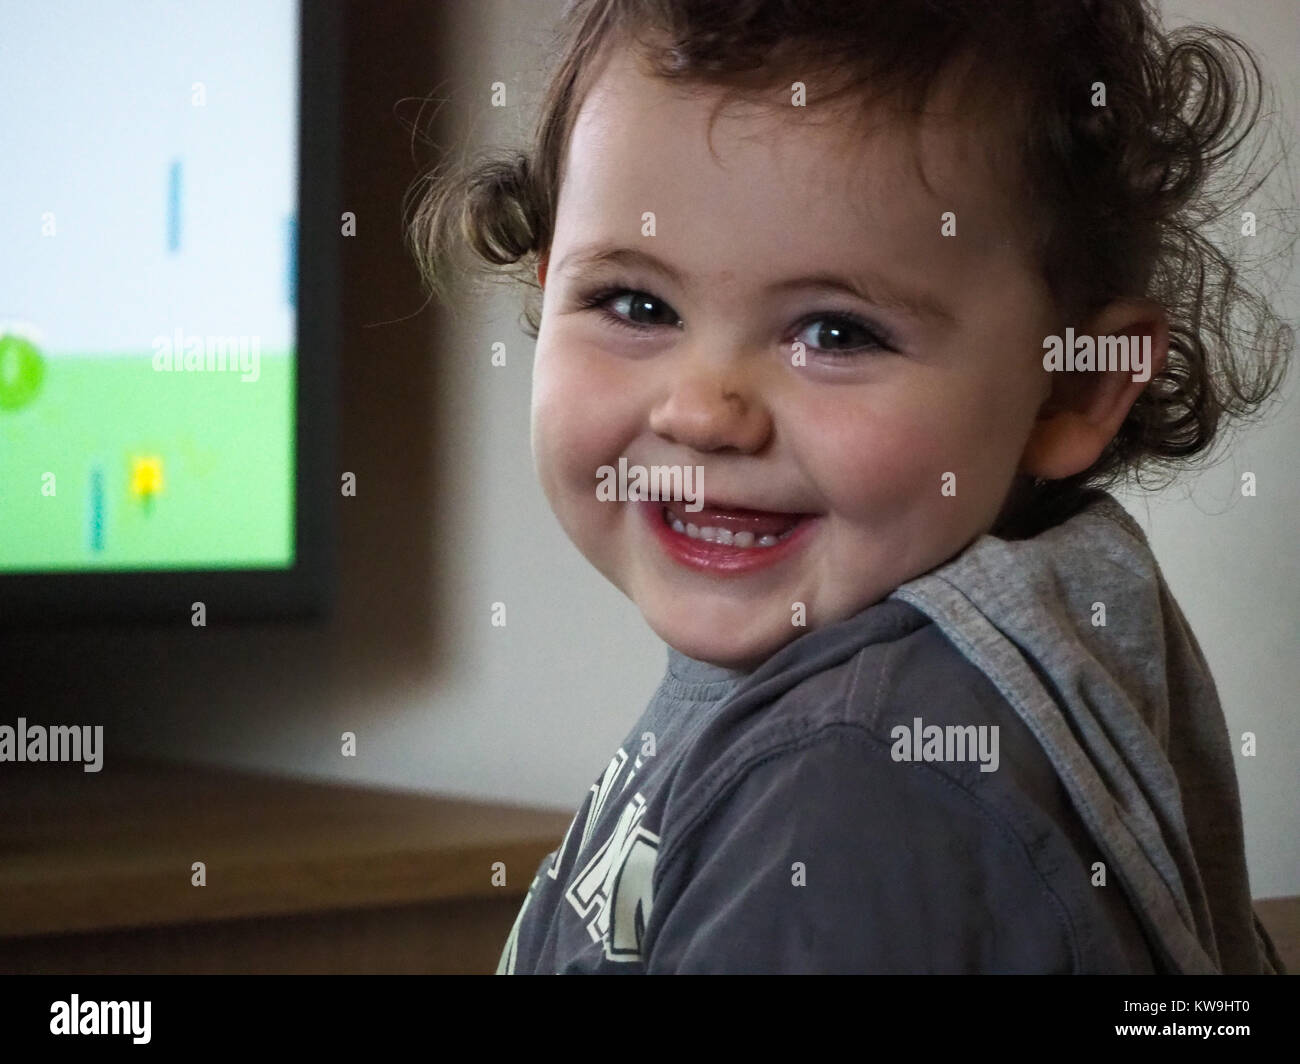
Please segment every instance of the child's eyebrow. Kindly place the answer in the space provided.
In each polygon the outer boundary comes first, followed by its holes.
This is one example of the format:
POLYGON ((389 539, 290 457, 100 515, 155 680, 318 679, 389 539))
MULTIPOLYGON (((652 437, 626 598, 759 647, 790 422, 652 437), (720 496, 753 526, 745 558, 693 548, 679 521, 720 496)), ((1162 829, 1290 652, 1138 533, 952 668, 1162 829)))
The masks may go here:
MULTIPOLYGON (((904 292, 878 276, 863 276, 856 279, 831 273, 818 274, 786 279, 770 284, 766 290, 771 293, 810 288, 842 291, 874 305, 899 311, 918 319, 938 322, 950 326, 957 324, 951 309, 933 295, 923 292, 904 292)), ((694 278, 642 249, 598 243, 578 245, 565 256, 556 268, 556 273, 567 276, 578 276, 597 267, 608 265, 643 268, 660 275, 679 287, 686 287, 694 278)))

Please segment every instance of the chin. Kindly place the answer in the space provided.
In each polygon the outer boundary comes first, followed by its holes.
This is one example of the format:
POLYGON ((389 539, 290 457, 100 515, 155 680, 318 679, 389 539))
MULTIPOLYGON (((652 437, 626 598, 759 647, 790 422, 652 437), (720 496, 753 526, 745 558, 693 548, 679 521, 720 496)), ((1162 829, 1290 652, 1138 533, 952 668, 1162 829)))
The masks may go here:
POLYGON ((794 629, 783 638, 781 632, 748 632, 738 637, 722 638, 717 632, 705 629, 698 623, 683 623, 678 620, 665 623, 651 623, 651 627, 662 640, 680 653, 697 660, 725 668, 752 671, 783 646, 803 633, 804 629, 794 629))

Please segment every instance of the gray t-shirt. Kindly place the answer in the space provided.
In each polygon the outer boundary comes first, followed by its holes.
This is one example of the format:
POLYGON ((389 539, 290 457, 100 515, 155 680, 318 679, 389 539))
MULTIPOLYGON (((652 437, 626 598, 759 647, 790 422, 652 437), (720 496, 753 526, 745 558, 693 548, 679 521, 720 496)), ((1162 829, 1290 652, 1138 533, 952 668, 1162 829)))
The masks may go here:
POLYGON ((1141 535, 1106 500, 1053 535, 1019 545, 985 536, 953 562, 847 620, 801 635, 748 675, 694 661, 670 649, 664 680, 578 811, 561 846, 541 863, 501 956, 498 973, 1073 973, 1274 970, 1277 958, 1249 908, 1238 801, 1218 701, 1199 679, 1199 652, 1175 653, 1181 617, 1169 599, 1163 614, 1097 627, 1083 605, 1077 631, 1052 626, 1071 611, 1070 574, 1082 574, 1079 603, 1105 599, 1113 610, 1155 609, 1152 588, 1163 588, 1141 535), (1161 701, 1142 692, 1160 675, 1166 712, 1172 690, 1201 724, 1171 726, 1140 715, 1161 701), (1135 648, 1096 641, 1143 638, 1139 677, 1121 663, 1135 648), (1088 552, 1119 582, 1097 587, 1088 552), (1178 781, 1201 805, 1180 805, 1178 781), (1080 661, 1093 670, 1082 683, 1071 678, 1080 661), (1112 665, 1104 681, 1094 674, 1098 661, 1112 665))
POLYGON ((912 607, 888 601, 861 618, 876 637, 859 652, 774 698, 727 703, 739 683, 734 674, 669 652, 669 670, 646 710, 588 795, 559 850, 542 863, 503 956, 502 972, 558 973, 751 972, 1019 972, 1152 971, 1152 960, 1117 885, 1100 889, 1089 886, 1088 866, 1098 859, 1043 754, 994 689, 912 607), (997 771, 981 772, 979 762, 893 761, 890 729, 919 715, 929 724, 1000 725, 997 771))

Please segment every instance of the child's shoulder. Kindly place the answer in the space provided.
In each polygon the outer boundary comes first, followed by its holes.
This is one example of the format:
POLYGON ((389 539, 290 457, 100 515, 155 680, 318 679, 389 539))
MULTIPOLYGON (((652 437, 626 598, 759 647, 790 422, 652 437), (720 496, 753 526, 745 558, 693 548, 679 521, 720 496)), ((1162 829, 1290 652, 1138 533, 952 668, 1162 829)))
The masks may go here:
POLYGON ((655 966, 688 971, 697 963, 719 970, 776 970, 1009 971, 1094 971, 1150 968, 1133 917, 1118 894, 1104 900, 1088 889, 1088 867, 1097 855, 1038 743, 1001 694, 925 616, 905 603, 887 600, 861 619, 875 637, 840 659, 816 661, 791 684, 757 683, 697 736, 678 776, 690 782, 666 813, 656 895, 676 899, 660 911, 650 940, 655 966), (728 943, 705 943, 696 932, 724 898, 745 900, 743 921, 756 937, 734 932, 728 943), (761 928, 780 925, 810 941, 763 944, 761 928))
MULTIPOLYGON (((813 640, 765 669, 695 736, 680 774, 700 784, 693 803, 709 803, 761 765, 779 762, 793 767, 820 759, 851 775, 888 773, 891 781, 906 768, 929 768, 932 784, 988 791, 1008 788, 1036 793, 1056 787, 1056 775, 1036 739, 992 681, 964 655, 931 619, 909 603, 887 599, 820 640, 813 640), (851 758, 831 752, 856 750, 851 758)), ((845 789, 844 801, 851 801, 855 789, 845 789)))
MULTIPOLYGON (((910 760, 898 743, 897 728, 918 723, 940 725, 1013 726, 1023 733, 1012 745, 1036 763, 1031 737, 989 680, 964 657, 931 619, 911 604, 889 598, 836 625, 810 632, 786 645, 756 671, 736 682, 712 684, 705 699, 700 682, 684 684, 672 666, 660 692, 673 702, 687 704, 698 717, 672 752, 672 812, 679 823, 698 820, 746 779, 776 766, 797 776, 800 765, 839 760, 836 770, 854 775, 879 772, 878 760, 888 765, 910 760)), ((633 729, 634 736, 645 731, 646 716, 633 729)), ((847 801, 859 789, 852 786, 841 791, 847 801)))

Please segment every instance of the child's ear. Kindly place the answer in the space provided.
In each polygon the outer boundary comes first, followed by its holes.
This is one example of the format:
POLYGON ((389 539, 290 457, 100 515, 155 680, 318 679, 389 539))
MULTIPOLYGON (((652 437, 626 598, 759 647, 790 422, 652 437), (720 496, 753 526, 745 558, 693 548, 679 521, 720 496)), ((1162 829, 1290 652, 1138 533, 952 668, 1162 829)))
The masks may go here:
POLYGON ((1150 361, 1145 380, 1133 380, 1136 370, 1055 372, 1051 394, 1041 409, 1022 456, 1020 471, 1042 480, 1061 479, 1084 471, 1094 463, 1116 434, 1141 392, 1166 365, 1169 339, 1168 318, 1163 308, 1149 301, 1124 299, 1110 303, 1076 330, 1077 336, 1128 336, 1131 356, 1139 350, 1145 336, 1150 338, 1150 361))

